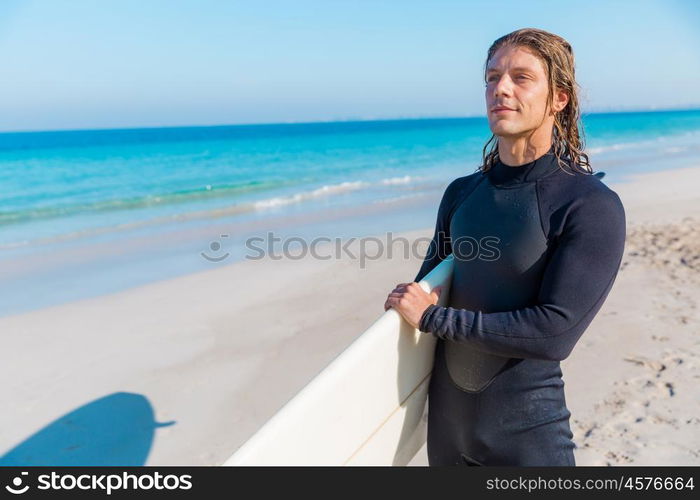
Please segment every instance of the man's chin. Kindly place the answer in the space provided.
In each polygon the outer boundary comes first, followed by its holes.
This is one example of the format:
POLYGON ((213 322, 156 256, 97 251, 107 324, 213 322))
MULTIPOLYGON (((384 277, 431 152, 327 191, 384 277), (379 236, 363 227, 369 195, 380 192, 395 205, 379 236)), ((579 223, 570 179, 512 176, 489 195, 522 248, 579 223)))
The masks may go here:
POLYGON ((491 128, 492 134, 500 138, 512 138, 521 135, 521 132, 514 128, 498 126, 491 128))

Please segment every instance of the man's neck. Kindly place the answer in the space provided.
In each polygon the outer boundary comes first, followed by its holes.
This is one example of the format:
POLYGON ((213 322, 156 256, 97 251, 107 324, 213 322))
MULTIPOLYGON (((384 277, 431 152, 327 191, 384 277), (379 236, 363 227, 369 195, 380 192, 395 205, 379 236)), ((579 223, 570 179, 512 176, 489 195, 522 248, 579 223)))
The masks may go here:
POLYGON ((547 153, 552 145, 551 139, 548 141, 539 141, 535 144, 533 141, 521 140, 512 140, 507 138, 499 137, 498 152, 499 158, 502 163, 508 166, 517 167, 533 161, 541 157, 547 153))

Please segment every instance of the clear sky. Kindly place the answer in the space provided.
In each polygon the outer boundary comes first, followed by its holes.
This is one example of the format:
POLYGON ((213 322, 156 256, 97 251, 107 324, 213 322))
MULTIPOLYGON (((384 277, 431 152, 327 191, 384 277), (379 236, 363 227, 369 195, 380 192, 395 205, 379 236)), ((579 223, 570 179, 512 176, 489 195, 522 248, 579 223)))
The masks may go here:
POLYGON ((574 48, 584 111, 700 107, 700 34, 700 2, 694 0, 638 1, 587 1, 349 0, 226 1, 206 0, 4 0, 0 1, 0 54, 4 71, 0 83, 0 131, 285 122, 328 120, 484 115, 482 71, 487 48, 498 37, 521 27, 538 27, 566 37, 574 48))

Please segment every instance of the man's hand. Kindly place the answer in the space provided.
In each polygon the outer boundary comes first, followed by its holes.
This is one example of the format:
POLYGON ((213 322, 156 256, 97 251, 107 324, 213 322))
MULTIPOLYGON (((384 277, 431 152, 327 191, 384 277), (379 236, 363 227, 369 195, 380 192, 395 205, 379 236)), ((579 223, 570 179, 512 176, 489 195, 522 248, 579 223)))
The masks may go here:
POLYGON ((409 324, 415 328, 418 328, 421 317, 429 305, 436 304, 440 295, 442 287, 435 287, 430 294, 426 293, 418 283, 413 282, 411 283, 401 283, 389 294, 384 306, 385 311, 391 308, 396 309, 409 324))

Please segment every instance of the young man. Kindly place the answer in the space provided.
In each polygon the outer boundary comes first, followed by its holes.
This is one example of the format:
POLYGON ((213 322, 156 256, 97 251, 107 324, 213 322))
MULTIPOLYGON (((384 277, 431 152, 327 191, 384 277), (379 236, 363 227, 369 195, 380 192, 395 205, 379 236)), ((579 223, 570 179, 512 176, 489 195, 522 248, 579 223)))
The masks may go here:
POLYGON ((562 37, 537 29, 521 29, 496 40, 488 52, 485 71, 487 117, 493 135, 484 148, 483 163, 476 172, 451 181, 440 203, 434 237, 427 256, 413 283, 400 283, 389 295, 384 308, 394 307, 412 326, 437 337, 435 361, 429 389, 428 456, 430 465, 457 464, 482 465, 575 465, 572 436, 560 365, 598 312, 613 285, 623 256, 626 228, 624 208, 617 194, 593 175, 579 135, 579 112, 572 48, 562 37), (447 307, 436 306, 439 290, 427 295, 417 283, 450 253, 454 253, 454 270, 447 307))

